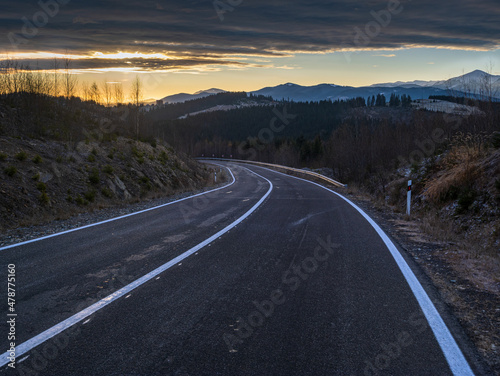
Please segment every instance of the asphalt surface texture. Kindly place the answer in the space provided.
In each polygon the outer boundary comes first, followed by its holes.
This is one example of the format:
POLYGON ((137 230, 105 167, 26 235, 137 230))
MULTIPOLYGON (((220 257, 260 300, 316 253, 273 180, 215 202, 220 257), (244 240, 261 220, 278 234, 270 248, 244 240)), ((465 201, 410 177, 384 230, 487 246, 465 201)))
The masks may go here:
MULTIPOLYGON (((3 364, 0 375, 372 375, 452 375, 448 362, 416 299, 397 264, 379 235, 364 217, 338 196, 313 184, 258 167, 224 163, 236 177, 233 184, 220 190, 143 213, 43 240, 1 250, 1 275, 6 285, 8 265, 15 265, 15 344, 20 345, 126 286, 208 239, 254 209, 243 221, 178 263, 61 332, 16 357, 15 369, 3 364)), ((5 290, 1 331, 2 353, 10 349, 7 298, 5 290)), ((473 351, 465 341, 457 341, 467 359, 473 351)), ((474 373, 481 374, 469 358, 474 373)), ((452 333, 457 338, 463 338, 463 333, 452 333)))

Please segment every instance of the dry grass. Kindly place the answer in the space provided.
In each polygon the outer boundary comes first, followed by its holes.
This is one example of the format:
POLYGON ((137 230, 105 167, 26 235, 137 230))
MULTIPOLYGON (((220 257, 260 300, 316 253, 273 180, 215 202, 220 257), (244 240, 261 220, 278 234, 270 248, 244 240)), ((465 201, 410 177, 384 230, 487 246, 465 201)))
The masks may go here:
POLYGON ((447 255, 446 259, 459 275, 464 276, 478 288, 484 290, 497 294, 500 293, 500 259, 497 257, 488 256, 483 254, 479 257, 475 257, 466 250, 457 249, 447 255))
POLYGON ((350 183, 347 187, 347 194, 350 195, 354 196, 365 201, 373 201, 374 204, 376 201, 373 196, 368 193, 367 193, 366 189, 365 189, 358 184, 356 183, 350 183))
POLYGON ((433 179, 429 180, 425 185, 425 189, 426 195, 431 201, 436 202, 442 201, 446 199, 454 188, 460 188, 471 187, 483 173, 482 167, 480 163, 485 154, 482 148, 475 145, 460 145, 452 148, 448 154, 443 159, 440 163, 440 168, 443 172, 433 179))
POLYGON ((422 215, 421 220, 421 224, 420 226, 422 231, 430 236, 437 241, 442 242, 455 242, 457 238, 457 234, 454 225, 451 221, 446 221, 439 217, 439 215, 427 213, 422 215))

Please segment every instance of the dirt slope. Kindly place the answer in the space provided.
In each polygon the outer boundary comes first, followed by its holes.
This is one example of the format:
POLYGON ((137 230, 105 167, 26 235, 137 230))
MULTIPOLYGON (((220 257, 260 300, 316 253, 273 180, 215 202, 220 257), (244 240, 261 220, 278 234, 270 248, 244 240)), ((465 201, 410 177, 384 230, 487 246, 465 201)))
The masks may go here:
POLYGON ((209 171, 195 161, 178 155, 167 144, 145 143, 121 137, 109 142, 80 142, 72 146, 67 143, 41 139, 16 138, 1 136, 0 141, 0 230, 19 226, 46 223, 54 219, 66 218, 77 213, 117 205, 134 202, 151 197, 164 196, 183 191, 198 189, 211 184, 212 179, 209 171))

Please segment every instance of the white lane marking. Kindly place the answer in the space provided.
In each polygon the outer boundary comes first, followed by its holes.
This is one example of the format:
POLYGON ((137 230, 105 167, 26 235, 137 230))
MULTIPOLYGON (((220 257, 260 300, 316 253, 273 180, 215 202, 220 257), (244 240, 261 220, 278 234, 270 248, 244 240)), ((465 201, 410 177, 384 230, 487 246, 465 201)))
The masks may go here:
MULTIPOLYGON (((88 228, 100 225, 122 219, 143 213, 161 208, 180 202, 203 195, 211 193, 216 191, 221 190, 233 185, 235 181, 234 175, 229 168, 228 170, 232 178, 232 182, 222 187, 198 194, 174 201, 154 207, 110 219, 95 223, 76 228, 53 234, 30 240, 14 244, 8 246, 0 247, 0 251, 1 251, 39 241, 66 234, 88 228)), ((222 166, 226 168, 228 167, 222 166)))
POLYGON ((419 304, 440 346, 454 376, 469 376, 474 374, 458 345, 439 313, 417 278, 394 244, 376 222, 373 221, 364 211, 351 201, 340 194, 317 183, 304 179, 288 175, 260 166, 253 166, 316 185, 336 195, 348 203, 362 215, 376 231, 386 245, 397 264, 419 304))
MULTIPOLYGON (((236 226, 252 214, 267 198, 271 193, 273 189, 273 184, 266 178, 254 172, 249 170, 253 174, 267 181, 270 186, 266 194, 251 208, 234 222, 199 244, 154 270, 117 291, 81 311, 30 339, 22 343, 16 347, 16 354, 18 357, 24 354, 53 337, 98 311, 113 302, 129 293, 133 290, 156 277, 163 272, 195 253, 221 236, 236 226)), ((0 368, 8 363, 9 352, 4 352, 0 358, 0 368)))

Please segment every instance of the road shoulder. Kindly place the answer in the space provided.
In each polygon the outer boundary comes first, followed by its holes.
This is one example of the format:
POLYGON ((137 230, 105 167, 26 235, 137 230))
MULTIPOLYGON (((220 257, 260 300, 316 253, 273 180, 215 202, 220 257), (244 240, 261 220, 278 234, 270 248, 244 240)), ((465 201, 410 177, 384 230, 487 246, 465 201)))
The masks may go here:
POLYGON ((405 216, 394 212, 387 208, 381 208, 365 197, 359 195, 347 194, 342 190, 336 189, 338 193, 342 194, 361 208, 376 222, 391 239, 397 247, 419 280, 457 341, 462 350, 473 368, 478 375, 500 374, 500 356, 497 352, 500 348, 500 326, 493 324, 499 320, 500 295, 485 290, 459 275, 442 256, 447 250, 447 244, 435 241, 422 233, 416 224, 407 220, 405 216))

